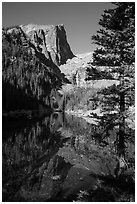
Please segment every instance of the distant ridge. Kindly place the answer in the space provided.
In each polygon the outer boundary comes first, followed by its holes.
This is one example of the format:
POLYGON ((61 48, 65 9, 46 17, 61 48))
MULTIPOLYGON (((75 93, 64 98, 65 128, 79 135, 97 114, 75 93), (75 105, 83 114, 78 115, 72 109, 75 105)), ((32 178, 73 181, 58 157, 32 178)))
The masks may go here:
POLYGON ((94 53, 92 52, 88 52, 86 53, 76 54, 77 57, 82 58, 89 56, 90 56, 94 53))

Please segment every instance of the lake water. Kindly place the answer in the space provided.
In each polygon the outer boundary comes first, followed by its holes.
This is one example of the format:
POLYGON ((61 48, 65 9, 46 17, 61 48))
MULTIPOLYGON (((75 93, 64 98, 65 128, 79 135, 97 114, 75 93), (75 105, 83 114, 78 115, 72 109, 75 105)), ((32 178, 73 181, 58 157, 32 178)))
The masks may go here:
MULTIPOLYGON (((104 127, 96 126, 88 123, 84 120, 70 115, 65 115, 60 113, 56 113, 39 119, 31 120, 3 121, 3 152, 2 169, 3 201, 29 202, 38 201, 36 202, 61 201, 67 202, 78 201, 116 201, 116 198, 120 197, 122 193, 126 193, 130 197, 134 197, 134 185, 132 181, 131 182, 121 181, 122 177, 116 177, 116 171, 118 164, 117 151, 118 153, 117 130, 110 130, 108 136, 102 134, 104 127), (125 188, 126 186, 131 187, 129 193, 125 188)), ((128 161, 133 160, 134 150, 134 140, 126 143, 126 148, 128 161)))

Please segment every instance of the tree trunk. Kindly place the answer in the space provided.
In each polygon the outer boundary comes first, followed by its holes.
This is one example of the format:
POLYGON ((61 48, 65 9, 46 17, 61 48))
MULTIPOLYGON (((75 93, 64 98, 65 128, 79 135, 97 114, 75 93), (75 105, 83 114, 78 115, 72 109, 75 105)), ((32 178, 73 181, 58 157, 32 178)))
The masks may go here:
MULTIPOLYGON (((120 96, 120 100, 119 104, 120 108, 119 118, 120 116, 119 121, 119 125, 118 140, 118 156, 124 156, 125 152, 125 143, 124 145, 125 141, 124 142, 125 138, 125 118, 124 114, 125 110, 125 92, 121 90, 119 96, 120 96)), ((120 77, 120 89, 123 89, 124 87, 124 73, 122 73, 122 75, 120 77)))

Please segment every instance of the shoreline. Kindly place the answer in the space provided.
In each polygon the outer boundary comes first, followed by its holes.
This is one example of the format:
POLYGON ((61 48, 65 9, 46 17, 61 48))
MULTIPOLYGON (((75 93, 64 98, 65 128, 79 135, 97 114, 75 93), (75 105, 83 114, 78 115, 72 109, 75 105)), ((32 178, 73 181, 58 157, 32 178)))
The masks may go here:
MULTIPOLYGON (((101 112, 100 108, 98 108, 94 110, 88 110, 84 111, 83 109, 73 110, 66 110, 65 113, 76 116, 77 117, 84 119, 85 121, 91 124, 98 125, 98 123, 100 119, 95 118, 92 114, 96 114, 97 116, 102 117, 105 113, 107 114, 108 112, 101 112)), ((132 105, 125 114, 128 114, 128 116, 125 120, 126 124, 127 122, 128 127, 134 130, 135 130, 135 123, 134 125, 135 117, 135 109, 132 105)), ((112 111, 110 111, 109 114, 116 114, 119 112, 116 110, 112 111)))
POLYGON ((97 125, 99 121, 98 119, 94 118, 93 118, 91 114, 94 113, 95 115, 95 113, 99 116, 100 116, 104 115, 100 113, 100 109, 92 110, 88 111, 80 110, 81 109, 77 110, 73 111, 75 110, 66 110, 65 113, 76 116, 76 117, 83 118, 87 122, 91 124, 97 125))

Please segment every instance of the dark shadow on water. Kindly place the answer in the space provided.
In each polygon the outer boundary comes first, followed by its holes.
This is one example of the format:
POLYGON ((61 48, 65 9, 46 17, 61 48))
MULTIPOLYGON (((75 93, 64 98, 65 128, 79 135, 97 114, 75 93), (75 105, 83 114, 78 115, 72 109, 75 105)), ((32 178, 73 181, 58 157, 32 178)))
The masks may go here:
POLYGON ((121 201, 134 201, 134 175, 133 168, 119 169, 119 161, 116 154, 115 142, 117 138, 115 133, 113 130, 108 138, 104 138, 99 137, 100 133, 103 129, 97 127, 97 126, 86 123, 84 120, 70 116, 65 115, 61 113, 56 113, 49 116, 45 116, 41 118, 36 118, 28 121, 20 120, 16 121, 10 120, 3 124, 3 144, 2 151, 3 155, 2 166, 2 200, 5 202, 63 202, 81 201, 90 202, 102 201, 106 202, 121 201), (115 174, 117 168, 119 173, 115 174))

